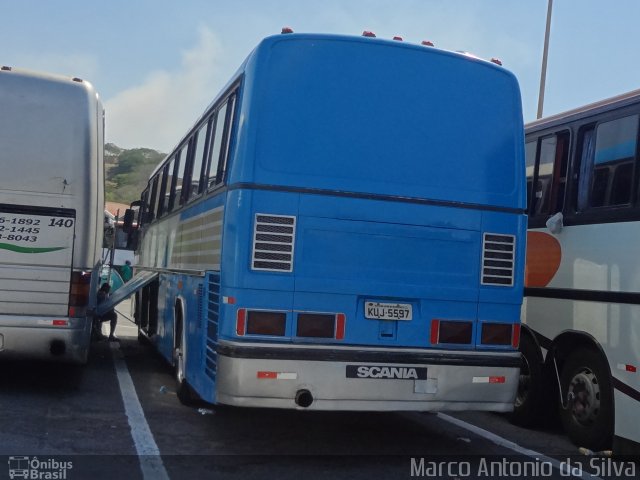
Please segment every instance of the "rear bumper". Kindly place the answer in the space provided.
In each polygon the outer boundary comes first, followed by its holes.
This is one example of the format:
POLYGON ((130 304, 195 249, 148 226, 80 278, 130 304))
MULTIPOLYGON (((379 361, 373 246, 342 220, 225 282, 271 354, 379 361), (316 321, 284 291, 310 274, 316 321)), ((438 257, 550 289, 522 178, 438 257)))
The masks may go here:
POLYGON ((47 317, 0 315, 0 359, 23 358, 79 363, 83 363, 87 361, 91 330, 91 318, 47 317), (67 325, 53 326, 53 320, 61 320, 66 321, 67 325))
POLYGON ((253 407, 294 408, 316 410, 423 411, 442 411, 479 410, 504 412, 512 410, 519 376, 520 353, 492 353, 398 349, 298 347, 288 348, 282 346, 229 343, 224 342, 218 347, 216 401, 224 404, 253 407), (296 396, 305 391, 311 394, 313 402, 305 408, 296 403, 296 396), (361 378, 347 376, 348 369, 351 375, 358 371, 364 374, 361 378))

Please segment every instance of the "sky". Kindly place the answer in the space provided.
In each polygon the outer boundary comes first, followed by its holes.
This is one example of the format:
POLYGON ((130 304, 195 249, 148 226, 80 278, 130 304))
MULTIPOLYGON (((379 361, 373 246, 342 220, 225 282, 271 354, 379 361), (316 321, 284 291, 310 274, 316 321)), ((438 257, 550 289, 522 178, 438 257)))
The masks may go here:
MULTIPOLYGON (((291 0, 0 0, 0 64, 79 77, 91 82, 101 96, 107 114, 106 140, 124 148, 145 147, 167 152, 173 148, 261 39, 280 32, 283 26, 291 26, 295 32, 359 35, 369 29, 384 39, 400 34, 406 42, 419 44, 425 38, 444 50, 467 51, 487 60, 495 56, 519 79, 525 123, 536 118, 548 0, 291 0)), ((544 117, 640 88, 640 64, 635 46, 640 45, 640 0, 554 0, 544 106, 544 117)))

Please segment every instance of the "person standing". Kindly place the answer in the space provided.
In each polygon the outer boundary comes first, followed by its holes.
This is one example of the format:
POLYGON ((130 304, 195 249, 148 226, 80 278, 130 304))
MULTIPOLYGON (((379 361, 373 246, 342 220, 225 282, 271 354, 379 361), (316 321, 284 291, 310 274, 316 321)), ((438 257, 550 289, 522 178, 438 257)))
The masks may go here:
MULTIPOLYGON (((94 334, 99 339, 103 339, 105 338, 101 331, 102 322, 109 321, 110 325, 110 332, 108 338, 109 341, 118 341, 118 339, 115 335, 115 330, 117 322, 117 315, 114 309, 112 309, 99 316, 96 317, 97 323, 93 325, 95 329, 94 334)), ((97 295, 97 304, 99 305, 105 302, 109 298, 110 286, 106 281, 100 288, 97 295)))
POLYGON ((121 276, 124 283, 128 282, 132 277, 132 273, 131 262, 128 260, 126 260, 124 265, 121 268, 121 276))

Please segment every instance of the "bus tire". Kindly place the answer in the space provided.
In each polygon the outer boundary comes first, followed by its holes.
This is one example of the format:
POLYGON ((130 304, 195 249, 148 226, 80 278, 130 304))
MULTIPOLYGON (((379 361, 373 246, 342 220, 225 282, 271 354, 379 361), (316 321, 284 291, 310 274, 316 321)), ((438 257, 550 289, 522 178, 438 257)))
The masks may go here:
POLYGON ((200 400, 198 396, 188 383, 186 377, 186 369, 187 365, 185 344, 186 346, 186 331, 184 326, 182 310, 178 304, 175 308, 176 334, 176 346, 174 351, 175 369, 175 375, 177 386, 177 396, 182 405, 191 406, 195 404, 200 400))
POLYGON ((141 327, 138 327, 138 331, 137 338, 138 344, 142 346, 149 346, 152 344, 151 343, 148 337, 144 334, 140 328, 141 327))
POLYGON ((562 394, 566 408, 560 405, 560 416, 565 431, 575 445, 588 448, 594 451, 601 451, 611 448, 613 440, 614 414, 613 403, 613 395, 609 370, 607 364, 598 352, 590 348, 580 348, 569 355, 562 368, 561 379, 562 394), (568 400, 571 395, 573 400, 568 400))
POLYGON ((509 419, 512 424, 525 427, 537 426, 543 424, 543 419, 545 391, 545 387, 542 358, 539 348, 530 335, 522 335, 519 348, 522 358, 522 364, 519 379, 518 389, 514 403, 514 410, 509 415, 509 419))

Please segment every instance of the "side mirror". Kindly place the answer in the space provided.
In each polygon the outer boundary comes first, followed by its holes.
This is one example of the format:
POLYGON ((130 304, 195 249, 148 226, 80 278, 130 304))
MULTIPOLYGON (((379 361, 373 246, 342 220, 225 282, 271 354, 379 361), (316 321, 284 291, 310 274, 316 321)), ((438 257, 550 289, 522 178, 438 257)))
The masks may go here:
POLYGON ((132 209, 127 209, 125 212, 124 216, 123 225, 123 230, 125 233, 129 233, 133 230, 133 226, 135 215, 135 211, 132 209))
POLYGON ((563 228, 563 216, 560 211, 549 218, 546 222, 546 226, 552 234, 557 234, 561 232, 563 228))

